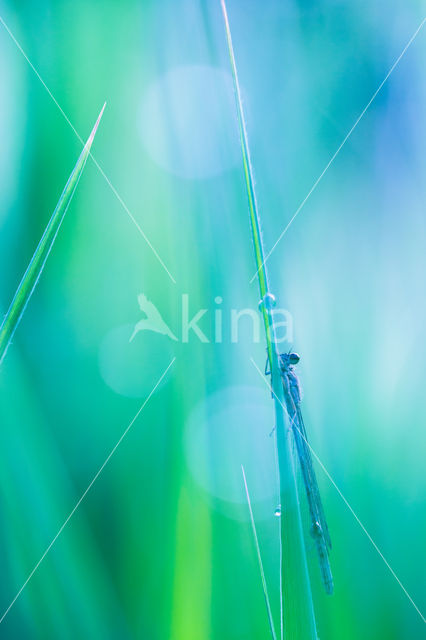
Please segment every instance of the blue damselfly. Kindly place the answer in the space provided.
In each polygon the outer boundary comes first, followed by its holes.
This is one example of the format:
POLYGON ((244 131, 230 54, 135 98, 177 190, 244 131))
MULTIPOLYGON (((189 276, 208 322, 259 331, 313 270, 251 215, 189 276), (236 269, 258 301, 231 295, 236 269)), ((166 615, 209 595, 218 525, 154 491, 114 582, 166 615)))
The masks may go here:
MULTIPOLYGON (((286 409, 292 431, 300 465, 307 498, 311 524, 311 535, 315 542, 319 559, 320 569, 323 583, 327 594, 333 594, 333 581, 329 559, 329 552, 331 548, 331 541, 313 465, 311 452, 301 411, 301 392, 299 380, 294 367, 300 360, 300 356, 292 351, 288 353, 280 354, 279 359, 280 372, 283 386, 286 409)), ((271 373, 265 369, 266 375, 271 373)))

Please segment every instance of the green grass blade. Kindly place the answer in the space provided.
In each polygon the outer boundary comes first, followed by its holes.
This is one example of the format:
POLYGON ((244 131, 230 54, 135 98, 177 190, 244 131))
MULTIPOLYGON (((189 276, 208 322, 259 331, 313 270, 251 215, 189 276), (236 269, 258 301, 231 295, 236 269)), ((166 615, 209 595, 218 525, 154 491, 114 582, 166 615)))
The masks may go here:
POLYGON ((91 149, 92 144, 105 107, 105 103, 90 135, 67 182, 39 243, 19 285, 11 304, 4 318, 0 328, 0 365, 3 360, 18 325, 40 277, 65 215, 78 184, 91 149))
POLYGON ((271 367, 273 396, 275 413, 280 491, 280 500, 282 512, 280 519, 280 551, 281 609, 282 613, 281 626, 281 636, 288 640, 317 640, 316 625, 306 558, 291 439, 291 432, 287 425, 284 410, 284 398, 278 361, 278 351, 272 311, 274 297, 269 291, 267 268, 264 262, 264 254, 259 213, 257 205, 247 134, 230 28, 225 2, 221 0, 237 106, 239 130, 252 234, 259 286, 262 303, 260 307, 263 317, 268 355, 271 367))
MULTIPOLYGON (((221 0, 222 8, 224 17, 228 49, 237 105, 237 111, 239 132, 242 154, 245 179, 247 190, 250 220, 260 294, 260 298, 263 299, 269 291, 267 271, 264 261, 264 254, 261 228, 256 196, 246 128, 235 58, 226 6, 224 0, 221 0)), ((265 306, 261 310, 265 327, 269 360, 272 365, 271 322, 270 317, 265 306)))

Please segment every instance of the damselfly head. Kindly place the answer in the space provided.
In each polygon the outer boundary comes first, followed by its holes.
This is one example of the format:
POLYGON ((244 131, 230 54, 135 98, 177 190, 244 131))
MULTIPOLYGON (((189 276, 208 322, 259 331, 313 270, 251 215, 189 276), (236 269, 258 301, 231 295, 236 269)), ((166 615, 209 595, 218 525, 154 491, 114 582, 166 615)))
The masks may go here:
POLYGON ((297 364, 300 360, 300 356, 296 353, 294 352, 288 354, 289 363, 293 365, 293 364, 297 364))
POLYGON ((280 354, 280 357, 281 365, 285 367, 289 365, 294 365, 298 363, 300 359, 300 357, 297 353, 293 352, 290 352, 286 353, 280 354))

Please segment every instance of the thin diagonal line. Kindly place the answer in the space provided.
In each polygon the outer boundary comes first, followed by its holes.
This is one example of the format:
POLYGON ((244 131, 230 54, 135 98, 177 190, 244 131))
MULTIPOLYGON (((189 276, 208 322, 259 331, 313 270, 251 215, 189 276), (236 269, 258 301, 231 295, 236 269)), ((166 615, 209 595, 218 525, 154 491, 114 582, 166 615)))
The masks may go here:
MULTIPOLYGON (((175 280, 161 258, 136 220, 99 164, 91 152, 90 155, 95 165, 111 189, 115 196, 146 242, 174 284, 176 284, 175 280)), ((12 32, 1 16, 0 17, 0 21, 19 50, 59 110, 81 143, 84 144, 84 141, 54 96, 45 82, 12 32)))
POLYGON ((169 364, 137 412, 101 466, 73 508, 48 546, 9 605, 0 618, 0 624, 1 624, 21 594, 60 535, 98 478, 121 443, 148 402, 174 362, 176 358, 174 357, 169 364))
MULTIPOLYGON (((280 235, 271 249, 266 256, 261 266, 265 264, 274 250, 310 197, 349 138, 384 85, 422 28, 426 20, 425 17, 409 40, 400 54, 376 90, 367 104, 364 108, 347 134, 309 191, 280 235)), ((251 279, 250 284, 252 283, 261 267, 260 266, 251 279)))
POLYGON ((30 60, 29 58, 1 16, 0 17, 0 21, 19 50, 33 71, 40 81, 55 104, 61 113, 80 141, 83 143, 83 139, 82 139, 69 119, 66 114, 61 107, 37 70, 30 60))
POLYGON ((264 594, 268 617, 271 633, 273 640, 277 640, 269 598, 266 581, 258 538, 252 508, 251 501, 243 464, 241 467, 245 490, 250 515, 251 525, 256 548, 259 567, 261 575, 262 585, 264 594))
POLYGON ((112 191, 122 206, 125 211, 136 227, 154 254, 157 259, 160 263, 174 284, 177 284, 175 279, 170 272, 146 235, 133 215, 128 208, 115 188, 112 184, 107 176, 97 161, 91 153, 90 154, 94 163, 110 187, 112 191))
MULTIPOLYGON (((325 473, 343 501, 379 555, 401 588, 404 593, 419 615, 425 624, 426 620, 422 613, 416 604, 379 548, 344 495, 308 441, 294 422, 293 424, 296 428, 308 446, 313 455, 325 473)), ((269 389, 271 388, 268 381, 261 371, 252 357, 250 359, 269 389)), ((287 408, 277 398, 283 408, 288 415, 287 408)))

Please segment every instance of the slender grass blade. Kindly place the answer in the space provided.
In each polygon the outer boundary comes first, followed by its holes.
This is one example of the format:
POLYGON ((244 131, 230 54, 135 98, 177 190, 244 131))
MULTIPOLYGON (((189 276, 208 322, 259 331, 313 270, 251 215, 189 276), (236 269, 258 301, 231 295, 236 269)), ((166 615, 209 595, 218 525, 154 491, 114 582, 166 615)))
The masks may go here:
POLYGON ((273 319, 273 304, 275 299, 269 289, 267 269, 265 264, 259 212, 257 205, 248 141, 237 70, 225 0, 221 0, 231 67, 235 91, 240 138, 249 209, 251 227, 261 300, 260 309, 263 317, 268 355, 271 373, 276 425, 276 437, 279 473, 281 513, 280 522, 280 592, 282 614, 281 623, 281 637, 287 640, 317 640, 316 625, 306 558, 290 431, 287 426, 284 411, 284 396, 279 366, 279 356, 273 319))
POLYGON ((245 490, 249 511, 253 535, 255 543, 257 556, 262 583, 262 585, 265 601, 270 629, 273 640, 277 640, 271 607, 263 565, 259 543, 254 518, 250 496, 245 473, 244 467, 242 464, 241 466, 245 490))
POLYGON ((65 186, 54 211, 46 227, 42 237, 23 276, 8 310, 0 327, 0 365, 3 360, 14 334, 37 284, 42 272, 72 198, 76 189, 86 163, 98 127, 105 107, 105 103, 90 134, 90 135, 65 186))

